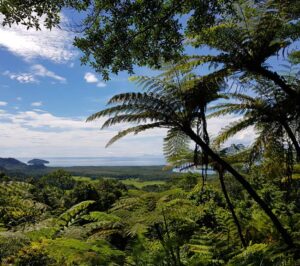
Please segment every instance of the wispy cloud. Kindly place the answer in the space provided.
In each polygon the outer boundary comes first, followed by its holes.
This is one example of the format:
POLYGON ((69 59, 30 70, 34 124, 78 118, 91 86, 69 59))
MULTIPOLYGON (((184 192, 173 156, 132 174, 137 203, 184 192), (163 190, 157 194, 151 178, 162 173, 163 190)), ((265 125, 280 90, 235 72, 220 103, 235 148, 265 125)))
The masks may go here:
POLYGON ((34 75, 42 77, 48 77, 54 79, 63 83, 66 82, 66 78, 63 77, 58 75, 51 71, 50 71, 40 64, 36 64, 31 67, 31 69, 34 74, 34 75))
POLYGON ((97 87, 106 87, 106 83, 105 83, 97 78, 96 75, 90 72, 86 72, 88 73, 85 73, 84 78, 85 79, 87 83, 96 83, 97 85, 97 87))
POLYGON ((44 104, 40 101, 38 102, 33 102, 32 101, 31 106, 35 107, 39 107, 43 105, 44 104))
POLYGON ((97 87, 102 87, 100 88, 105 87, 106 87, 106 83, 102 82, 104 81, 100 81, 97 83, 97 87))
MULTIPOLYGON (((30 72, 16 73, 11 72, 8 70, 4 72, 3 73, 4 76, 8 76, 10 79, 18 81, 20 83, 38 83, 39 81, 36 77, 41 77, 45 78, 45 77, 53 79, 58 81, 62 83, 66 83, 66 78, 63 77, 58 75, 52 71, 48 70, 47 68, 40 64, 35 64, 30 68, 30 72)), ((17 100, 21 100, 20 96, 19 98, 18 96, 17 100)))
POLYGON ((36 108, 32 110, 35 112, 42 113, 47 113, 47 111, 40 109, 36 108))
POLYGON ((15 80, 19 82, 20 83, 36 83, 37 81, 32 73, 13 73, 7 70, 8 71, 3 72, 4 77, 5 76, 8 76, 11 80, 15 80))
POLYGON ((0 106, 7 106, 8 103, 4 101, 0 101, 0 106))
MULTIPOLYGON (((73 58, 76 54, 72 46, 72 42, 74 37, 70 32, 65 31, 58 28, 54 28, 50 31, 43 26, 41 26, 41 31, 36 31, 35 29, 31 29, 27 30, 26 26, 20 25, 13 25, 10 27, 0 27, 0 47, 3 47, 12 53, 23 58, 28 61, 37 58, 41 58, 60 63, 66 62, 73 58)), ((62 21, 67 21, 67 19, 62 15, 62 21)), ((0 20, 4 19, 0 14, 0 20)))
MULTIPOLYGON (((0 132, 0 146, 2 156, 33 157, 48 157, 101 156, 125 156, 123 157, 138 156, 143 154, 162 155, 162 150, 163 138, 166 133, 166 129, 156 129, 139 134, 126 137, 108 149, 104 148, 109 139, 119 131, 126 128, 129 125, 122 125, 100 131, 98 130, 105 120, 105 117, 96 122, 86 123, 85 119, 74 117, 63 117, 55 115, 45 111, 36 110, 32 111, 20 112, 16 114, 10 113, 0 111, 0 132)), ((223 118, 215 118, 208 121, 210 133, 215 135, 219 132, 221 128, 239 117, 228 116, 223 118)), ((242 132, 231 138, 228 144, 232 142, 248 144, 252 141, 255 135, 254 130, 250 129, 242 132)))

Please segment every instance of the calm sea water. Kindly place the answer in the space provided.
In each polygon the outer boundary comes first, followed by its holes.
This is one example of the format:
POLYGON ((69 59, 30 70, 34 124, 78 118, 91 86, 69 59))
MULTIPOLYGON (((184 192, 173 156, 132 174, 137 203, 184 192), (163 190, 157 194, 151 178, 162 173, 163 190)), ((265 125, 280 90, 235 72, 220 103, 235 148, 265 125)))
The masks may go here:
MULTIPOLYGON (((190 168, 185 170, 181 170, 177 168, 175 168, 174 167, 173 172, 182 173, 189 173, 187 172, 197 173, 201 174, 202 173, 202 169, 196 168, 190 168)), ((207 175, 213 175, 217 173, 215 171, 211 169, 207 169, 207 175)))
MULTIPOLYGON (((142 157, 42 157, 44 158, 39 157, 38 159, 43 159, 49 161, 49 165, 48 163, 47 166, 59 167, 78 166, 139 166, 160 165, 164 165, 165 161, 163 157, 140 156, 142 157)), ((26 163, 33 158, 26 158, 16 158, 19 160, 26 163)))

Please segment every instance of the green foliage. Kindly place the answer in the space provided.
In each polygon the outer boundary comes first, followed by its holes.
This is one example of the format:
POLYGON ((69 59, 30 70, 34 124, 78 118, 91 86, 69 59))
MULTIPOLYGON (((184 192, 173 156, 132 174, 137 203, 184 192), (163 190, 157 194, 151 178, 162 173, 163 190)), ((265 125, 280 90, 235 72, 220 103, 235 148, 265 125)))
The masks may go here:
POLYGON ((42 177, 39 181, 40 184, 44 186, 48 185, 49 186, 53 186, 63 190, 69 190, 73 188, 75 184, 75 180, 72 177, 70 173, 63 170, 57 170, 53 172, 48 174, 48 175, 42 177))
POLYGON ((32 247, 25 247, 18 252, 17 256, 13 258, 9 258, 7 262, 11 263, 12 261, 15 265, 22 266, 31 265, 35 266, 54 265, 52 264, 56 261, 52 258, 50 258, 43 248, 44 247, 39 246, 36 246, 32 247))
MULTIPOLYGON (((257 265, 261 262, 267 265, 297 265, 293 250, 284 251, 277 232, 269 224, 268 218, 248 196, 242 192, 239 184, 229 176, 225 178, 228 191, 249 247, 242 250, 236 226, 227 206, 216 179, 209 179, 203 188, 199 182, 191 189, 200 176, 188 173, 179 178, 175 178, 163 191, 149 192, 139 189, 126 191, 118 182, 109 180, 79 180, 71 190, 62 194, 66 202, 81 201, 68 208, 57 211, 47 208, 41 213, 35 213, 35 219, 19 224, 11 224, 11 218, 7 217, 0 234, 1 264, 24 265, 156 265, 257 265), (114 199, 114 204, 105 211, 99 211, 99 200, 86 200, 85 188, 92 189, 98 193, 102 192, 109 199, 114 190, 123 192, 114 199)), ((295 200, 296 192, 291 192, 287 201, 285 191, 266 175, 262 175, 265 168, 263 163, 253 168, 250 173, 254 186, 279 217, 286 227, 291 229, 295 238, 299 237, 299 204, 295 200)), ((40 186, 39 182, 31 184, 10 181, 1 185, 9 189, 2 191, 1 199, 12 204, 11 198, 15 198, 15 204, 22 205, 23 200, 34 199, 35 188, 40 186)), ((51 189, 43 192, 51 194, 51 189)), ((46 185, 53 188, 57 187, 46 185)))
POLYGON ((297 264, 297 263, 288 252, 278 254, 279 248, 275 246, 276 247, 269 246, 265 244, 253 244, 246 249, 242 252, 234 257, 229 261, 227 265, 233 266, 234 265, 242 265, 240 266, 247 265, 284 265, 293 266, 297 264))
POLYGON ((203 230, 203 231, 196 232, 191 238, 189 243, 187 246, 189 250, 193 255, 188 258, 187 261, 187 265, 220 265, 224 265, 224 261, 218 258, 216 250, 218 247, 218 242, 221 242, 220 239, 216 239, 214 234, 213 233, 208 231, 208 232, 203 230))
POLYGON ((203 186, 203 185, 199 183, 193 188, 189 195, 189 198, 195 201, 196 204, 201 204, 207 202, 214 202, 218 204, 222 203, 222 198, 219 191, 212 187, 213 186, 208 185, 204 187, 203 186))
POLYGON ((188 173, 183 174, 179 177, 174 177, 173 180, 173 184, 177 184, 175 185, 187 191, 189 191, 193 189, 197 184, 199 180, 200 175, 196 173, 192 173, 190 172, 188 173))
POLYGON ((108 243, 98 241, 87 243, 73 239, 59 238, 55 240, 44 240, 41 242, 33 242, 30 247, 27 247, 21 250, 14 259, 15 265, 108 265, 108 263, 122 263, 124 257, 121 251, 113 250, 108 243))
POLYGON ((23 247, 29 244, 29 240, 26 237, 19 233, 15 233, 5 232, 6 233, 1 232, 0 239, 0 261, 2 262, 3 259, 12 255, 16 253, 23 247))
MULTIPOLYGON (((39 20, 44 14, 46 18, 44 24, 49 28, 58 24, 60 10, 64 7, 72 8, 78 11, 82 11, 82 21, 79 28, 84 33, 75 39, 75 45, 83 51, 82 63, 88 63, 98 71, 107 79, 110 73, 117 73, 124 70, 132 73, 134 64, 161 67, 164 62, 181 60, 188 64, 181 68, 185 71, 198 65, 207 63, 213 66, 221 66, 224 74, 229 75, 237 71, 243 71, 247 74, 259 73, 264 74, 266 69, 264 64, 269 58, 299 39, 299 6, 296 0, 281 1, 275 0, 262 1, 242 0, 223 1, 215 0, 207 2, 181 1, 176 0, 168 1, 141 1, 125 2, 113 1, 105 2, 101 1, 61 0, 51 1, 47 0, 40 3, 28 1, 3 1, 0 6, 0 11, 4 16, 4 24, 20 23, 30 27, 37 27, 43 23, 39 20), (203 56, 195 56, 187 57, 183 55, 184 47, 190 45, 197 49, 202 46, 206 46, 220 52, 216 55, 207 54, 203 56), (181 23, 180 16, 185 17, 187 23, 181 23)), ((292 59, 297 58, 297 49, 292 55, 292 59)), ((216 74, 221 69, 217 68, 216 74)))
POLYGON ((187 74, 180 77, 172 76, 163 76, 159 78, 137 77, 133 80, 142 88, 143 92, 124 93, 116 95, 109 100, 109 107, 90 116, 86 121, 92 121, 104 117, 110 116, 102 126, 104 128, 121 123, 135 123, 137 125, 121 131, 108 142, 107 147, 127 135, 132 133, 137 134, 143 131, 155 128, 168 128, 168 133, 165 142, 164 151, 167 158, 176 162, 186 155, 190 155, 188 146, 190 137, 196 134, 203 139, 200 140, 207 145, 209 141, 209 137, 207 131, 205 112, 206 108, 209 103, 222 97, 219 92, 222 88, 222 83, 211 80, 206 84, 198 76, 191 74, 187 74))
POLYGON ((251 97, 247 94, 233 93, 235 94, 227 94, 235 102, 227 103, 220 103, 211 108, 214 112, 208 116, 213 117, 230 114, 236 114, 243 115, 242 119, 235 121, 231 123, 223 129, 214 141, 216 146, 218 146, 239 132, 248 128, 251 126, 255 126, 255 128, 258 133, 258 137, 253 149, 259 150, 259 145, 266 149, 266 145, 274 147, 273 149, 277 148, 280 144, 279 138, 286 138, 292 143, 297 154, 299 157, 300 149, 299 140, 297 140, 297 134, 298 128, 294 126, 299 123, 299 116, 293 102, 294 100, 282 94, 280 90, 270 82, 259 80, 253 89, 258 95, 255 97, 251 97), (284 108, 285 112, 281 112, 284 108))
POLYGON ((78 222, 78 218, 79 220, 83 215, 87 213, 88 209, 91 205, 95 203, 95 201, 85 201, 78 203, 79 204, 73 206, 68 210, 59 216, 59 220, 61 221, 61 225, 67 227, 78 222))
POLYGON ((48 207, 44 204, 35 200, 33 195, 31 191, 33 187, 32 185, 24 182, 11 181, 5 182, 0 182, 0 189, 1 193, 0 198, 1 205, 0 206, 0 215, 1 213, 0 221, 4 223, 7 226, 14 226, 22 223, 35 221, 36 217, 43 214, 43 213, 48 207))

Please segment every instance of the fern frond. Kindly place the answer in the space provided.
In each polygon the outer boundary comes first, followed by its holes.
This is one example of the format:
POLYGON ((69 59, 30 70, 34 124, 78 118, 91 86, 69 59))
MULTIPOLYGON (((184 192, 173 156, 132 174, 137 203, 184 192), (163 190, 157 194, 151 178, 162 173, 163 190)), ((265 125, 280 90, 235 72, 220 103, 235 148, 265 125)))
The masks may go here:
POLYGON ((252 126, 255 121, 255 119, 253 118, 245 118, 237 121, 233 122, 223 129, 219 135, 218 135, 214 141, 214 145, 219 146, 231 137, 238 133, 240 131, 249 127, 250 126, 252 126))
POLYGON ((242 104, 228 103, 222 103, 224 104, 220 104, 210 107, 209 110, 210 111, 218 110, 208 115, 207 116, 208 120, 210 118, 222 116, 230 114, 243 114, 247 112, 247 108, 250 107, 246 104, 242 104))
POLYGON ((59 216, 60 224, 67 227, 73 224, 77 221, 77 219, 84 215, 88 210, 88 209, 91 205, 95 203, 95 201, 90 200, 88 201, 84 201, 77 204, 73 206, 68 210, 59 216))
POLYGON ((165 124, 161 122, 158 122, 154 123, 142 125, 137 126, 129 128, 125 130, 120 131, 120 132, 111 139, 106 145, 106 147, 110 146, 111 145, 118 140, 122 138, 131 133, 137 134, 141 132, 149 129, 154 128, 160 127, 164 125, 165 124))
POLYGON ((176 85, 167 81, 166 81, 163 79, 151 77, 143 76, 135 76, 137 77, 132 77, 130 80, 135 82, 140 88, 148 93, 163 94, 165 94, 167 92, 176 91, 177 89, 176 85))
POLYGON ((166 157, 167 162, 173 165, 177 165, 180 164, 183 158, 190 154, 189 144, 190 142, 189 138, 184 134, 180 131, 176 130, 169 130, 166 137, 164 139, 164 144, 163 148, 165 159, 166 157))

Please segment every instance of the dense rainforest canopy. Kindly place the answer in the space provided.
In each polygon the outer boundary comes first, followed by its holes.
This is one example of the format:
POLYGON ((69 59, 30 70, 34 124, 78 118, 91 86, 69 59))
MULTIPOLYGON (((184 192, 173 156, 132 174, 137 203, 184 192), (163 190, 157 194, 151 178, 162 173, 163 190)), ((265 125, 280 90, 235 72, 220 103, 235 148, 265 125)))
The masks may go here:
POLYGON ((12 192, 1 195, 3 235, 4 261, 22 265, 60 265, 178 265, 299 265, 299 222, 300 98, 299 72, 300 52, 297 47, 300 35, 300 2, 275 0, 189 1, 170 0, 140 1, 61 0, 53 1, 6 1, 0 3, 4 26, 19 23, 38 29, 41 23, 50 29, 59 25, 61 12, 70 9, 80 12, 81 21, 68 27, 77 34, 73 42, 82 52, 82 63, 90 65, 105 78, 124 70, 133 75, 135 66, 147 66, 162 71, 159 77, 132 77, 142 92, 124 93, 111 97, 107 108, 89 116, 88 121, 106 117, 103 128, 126 122, 128 127, 117 134, 108 145, 131 133, 136 134, 152 128, 167 128, 164 150, 169 166, 185 170, 195 167, 203 169, 200 175, 184 175, 163 186, 159 185, 145 189, 126 187, 115 181, 79 181, 60 172, 35 180, 17 181, 12 177, 3 176, 1 186, 10 188, 12 192), (250 127, 255 127, 256 138, 250 146, 230 152, 222 146, 232 136, 250 127), (208 128, 210 118, 228 115, 235 114, 239 119, 220 131, 218 136, 211 135, 208 128), (25 197, 32 208, 24 210, 21 199, 25 197), (207 172, 208 166, 215 171, 213 178, 208 178, 207 172), (14 246, 9 237, 24 239, 14 246), (55 251, 66 248, 65 255, 55 251))

